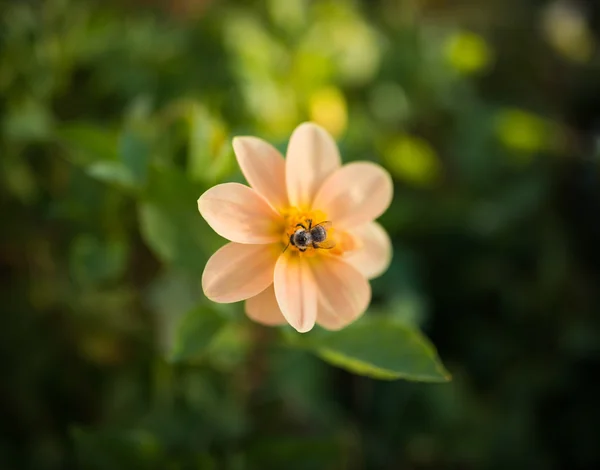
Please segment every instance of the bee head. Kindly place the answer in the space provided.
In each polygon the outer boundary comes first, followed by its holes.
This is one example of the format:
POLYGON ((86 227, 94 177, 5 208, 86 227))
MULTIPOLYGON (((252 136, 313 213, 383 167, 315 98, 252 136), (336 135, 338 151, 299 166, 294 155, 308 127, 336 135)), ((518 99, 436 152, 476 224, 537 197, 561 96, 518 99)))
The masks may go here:
POLYGON ((294 233, 293 238, 294 245, 300 248, 303 248, 307 246, 311 243, 311 234, 307 231, 303 229, 299 229, 294 233))

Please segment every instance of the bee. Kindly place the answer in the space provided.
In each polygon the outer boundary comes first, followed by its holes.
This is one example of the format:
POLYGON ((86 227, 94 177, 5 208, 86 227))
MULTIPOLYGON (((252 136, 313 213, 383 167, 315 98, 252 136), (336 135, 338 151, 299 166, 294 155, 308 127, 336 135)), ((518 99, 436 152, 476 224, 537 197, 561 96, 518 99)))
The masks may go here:
POLYGON ((298 248, 302 252, 306 251, 311 246, 316 249, 331 249, 336 245, 335 241, 327 238, 327 231, 331 226, 331 221, 325 221, 312 226, 312 219, 307 219, 308 227, 304 224, 297 224, 295 232, 290 237, 289 243, 284 250, 285 251, 290 244, 298 248))

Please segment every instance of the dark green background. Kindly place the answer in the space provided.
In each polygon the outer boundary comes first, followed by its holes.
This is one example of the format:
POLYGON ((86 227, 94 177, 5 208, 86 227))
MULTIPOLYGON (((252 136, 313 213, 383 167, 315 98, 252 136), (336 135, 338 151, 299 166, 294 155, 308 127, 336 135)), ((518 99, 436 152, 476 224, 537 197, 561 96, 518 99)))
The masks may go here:
POLYGON ((598 2, 390 0, 368 1, 149 1, 5 0, 0 3, 0 277, 0 468, 5 469, 555 469, 578 470, 600 464, 600 342, 600 53, 596 51, 600 13, 598 2), (454 379, 446 384, 376 381, 333 368, 308 352, 282 346, 277 331, 254 326, 243 317, 240 306, 213 306, 202 297, 199 279, 208 256, 223 243, 196 214, 196 198, 219 181, 242 181, 229 145, 232 135, 259 135, 283 149, 295 124, 322 115, 339 142, 345 160, 369 159, 385 165, 395 178, 395 201, 381 220, 394 240, 394 261, 387 274, 373 282, 372 314, 422 327, 454 379), (200 312, 203 324, 182 324, 180 334, 191 334, 196 348, 182 362, 169 362, 180 319, 188 311, 200 312))

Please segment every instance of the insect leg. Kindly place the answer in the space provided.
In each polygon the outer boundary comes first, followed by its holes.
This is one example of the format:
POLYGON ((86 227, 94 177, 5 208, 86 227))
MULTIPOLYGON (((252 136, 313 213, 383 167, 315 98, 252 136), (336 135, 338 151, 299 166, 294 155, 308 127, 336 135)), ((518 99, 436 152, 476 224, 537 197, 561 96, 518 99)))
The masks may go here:
POLYGON ((291 243, 294 247, 295 245, 295 244, 293 240, 293 234, 292 234, 289 239, 289 241, 285 248, 284 249, 282 253, 286 253, 285 252, 290 245, 291 243))

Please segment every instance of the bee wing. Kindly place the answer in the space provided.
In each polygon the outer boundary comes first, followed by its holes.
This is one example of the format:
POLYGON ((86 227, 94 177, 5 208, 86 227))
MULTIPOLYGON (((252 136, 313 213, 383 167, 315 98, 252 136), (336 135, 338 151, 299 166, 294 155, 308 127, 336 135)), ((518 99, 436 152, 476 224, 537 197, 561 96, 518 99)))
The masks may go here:
POLYGON ((317 248, 322 249, 330 249, 335 248, 336 244, 335 240, 331 239, 327 239, 322 242, 317 243, 317 242, 314 243, 317 248))
POLYGON ((313 226, 313 228, 317 226, 321 226, 322 227, 326 230, 332 227, 332 222, 330 221, 323 221, 313 226))

